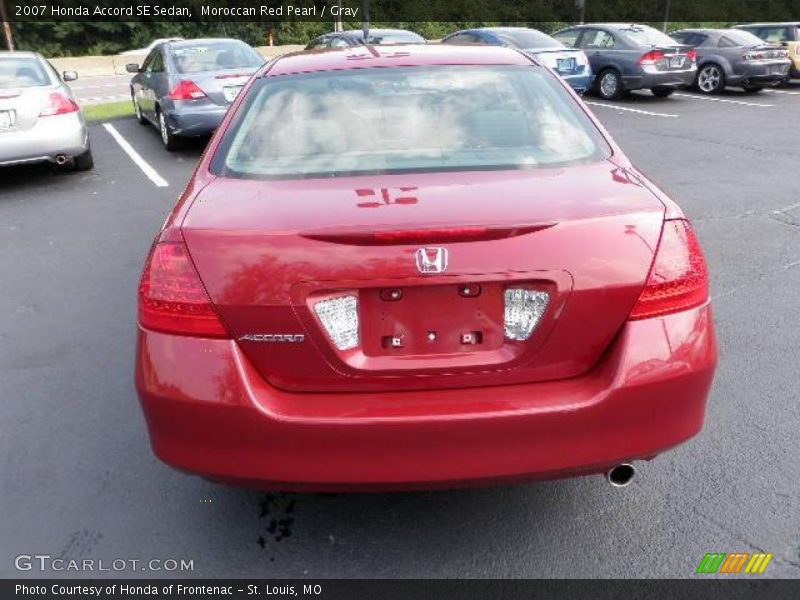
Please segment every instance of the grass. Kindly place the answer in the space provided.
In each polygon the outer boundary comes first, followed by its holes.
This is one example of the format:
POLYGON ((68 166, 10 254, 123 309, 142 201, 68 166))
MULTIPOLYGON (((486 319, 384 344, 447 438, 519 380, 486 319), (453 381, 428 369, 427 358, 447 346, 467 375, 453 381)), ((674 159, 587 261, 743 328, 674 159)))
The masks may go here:
POLYGON ((127 100, 125 101, 101 104, 86 106, 82 108, 85 117, 87 121, 92 122, 132 116, 135 115, 131 101, 127 100))

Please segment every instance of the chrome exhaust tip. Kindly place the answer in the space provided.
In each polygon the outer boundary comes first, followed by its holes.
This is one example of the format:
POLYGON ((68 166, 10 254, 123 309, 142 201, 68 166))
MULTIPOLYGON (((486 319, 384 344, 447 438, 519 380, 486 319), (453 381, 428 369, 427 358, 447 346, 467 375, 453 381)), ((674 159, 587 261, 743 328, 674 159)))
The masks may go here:
POLYGON ((63 155, 64 154, 60 154, 55 157, 55 161, 57 165, 64 165, 68 160, 67 156, 63 155))
POLYGON ((606 472, 606 479, 612 486, 621 488, 629 485, 633 480, 635 476, 635 470, 634 466, 628 463, 623 463, 614 467, 606 472))

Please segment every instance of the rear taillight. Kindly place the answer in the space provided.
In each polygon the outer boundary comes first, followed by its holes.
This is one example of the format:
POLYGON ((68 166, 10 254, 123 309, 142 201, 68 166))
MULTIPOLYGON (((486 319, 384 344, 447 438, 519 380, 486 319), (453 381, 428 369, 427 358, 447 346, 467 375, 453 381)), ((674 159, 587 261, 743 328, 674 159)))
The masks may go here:
POLYGON ((60 92, 53 92, 48 95, 46 103, 42 108, 40 112, 41 117, 65 114, 79 111, 79 107, 76 102, 66 95, 60 92))
POLYGON ((653 50, 655 51, 650 51, 641 56, 638 62, 641 65, 652 65, 659 61, 664 60, 665 56, 663 51, 657 50, 653 50))
POLYGON ((192 80, 180 80, 169 93, 168 97, 173 100, 194 100, 204 98, 206 95, 192 80))
POLYGON ((705 258, 698 240, 689 222, 682 219, 666 221, 648 281, 630 315, 631 320, 650 318, 689 309, 701 305, 707 301, 709 293, 708 286, 708 276, 705 258))
POLYGON ((214 309, 190 258, 184 242, 158 242, 153 247, 144 270, 139 287, 139 323, 144 328, 173 334, 206 337, 227 337, 227 333, 214 309))
POLYGON ((697 58, 697 54, 696 50, 688 50, 686 53, 687 57, 690 61, 695 62, 697 58))

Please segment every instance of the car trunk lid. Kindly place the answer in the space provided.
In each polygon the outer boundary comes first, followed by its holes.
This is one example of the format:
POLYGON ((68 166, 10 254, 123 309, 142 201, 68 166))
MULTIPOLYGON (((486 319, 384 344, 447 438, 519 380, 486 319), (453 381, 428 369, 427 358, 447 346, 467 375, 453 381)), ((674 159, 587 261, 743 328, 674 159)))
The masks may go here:
POLYGON ((223 106, 229 105, 237 96, 255 70, 254 68, 235 68, 200 72, 181 77, 185 79, 189 79, 202 90, 211 101, 218 105, 223 106))
POLYGON ((512 171, 363 176, 350 178, 261 181, 217 178, 197 196, 181 228, 190 254, 219 314, 249 360, 272 385, 299 391, 409 389, 490 385, 573 377, 586 371, 597 361, 625 321, 646 280, 663 222, 664 205, 621 168, 605 162, 575 167, 512 171), (343 298, 355 298, 358 317, 358 345, 341 350, 335 343, 317 304, 343 298), (508 293, 547 296, 546 307, 528 340, 510 339, 506 326, 508 293))
POLYGON ((39 118, 41 110, 46 106, 49 94, 56 89, 52 86, 37 86, 20 88, 0 89, 0 135, 4 131, 25 131, 34 127, 39 118))

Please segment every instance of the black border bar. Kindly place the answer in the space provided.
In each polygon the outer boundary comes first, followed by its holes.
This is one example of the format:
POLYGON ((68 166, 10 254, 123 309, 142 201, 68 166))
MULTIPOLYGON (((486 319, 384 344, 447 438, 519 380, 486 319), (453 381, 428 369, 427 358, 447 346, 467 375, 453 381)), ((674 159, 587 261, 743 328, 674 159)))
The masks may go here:
POLYGON ((652 580, 318 580, 288 580, 140 579, 3 580, 0 584, 0 595, 4 600, 30 598, 53 600, 71 600, 97 598, 105 600, 166 598, 283 600, 287 598, 300 598, 306 600, 449 600, 470 599, 491 600, 538 599, 585 599, 598 600, 679 598, 683 600, 703 599, 752 600, 800 597, 800 580, 772 580, 743 577, 735 579, 652 580))
POLYGON ((6 0, 8 18, 12 22, 71 21, 96 21, 247 22, 275 23, 285 21, 332 22, 335 18, 331 10, 340 4, 348 10, 343 16, 344 22, 359 23, 366 18, 373 23, 422 22, 467 22, 472 21, 505 23, 584 22, 620 21, 625 22, 751 22, 800 21, 800 0, 6 0))

